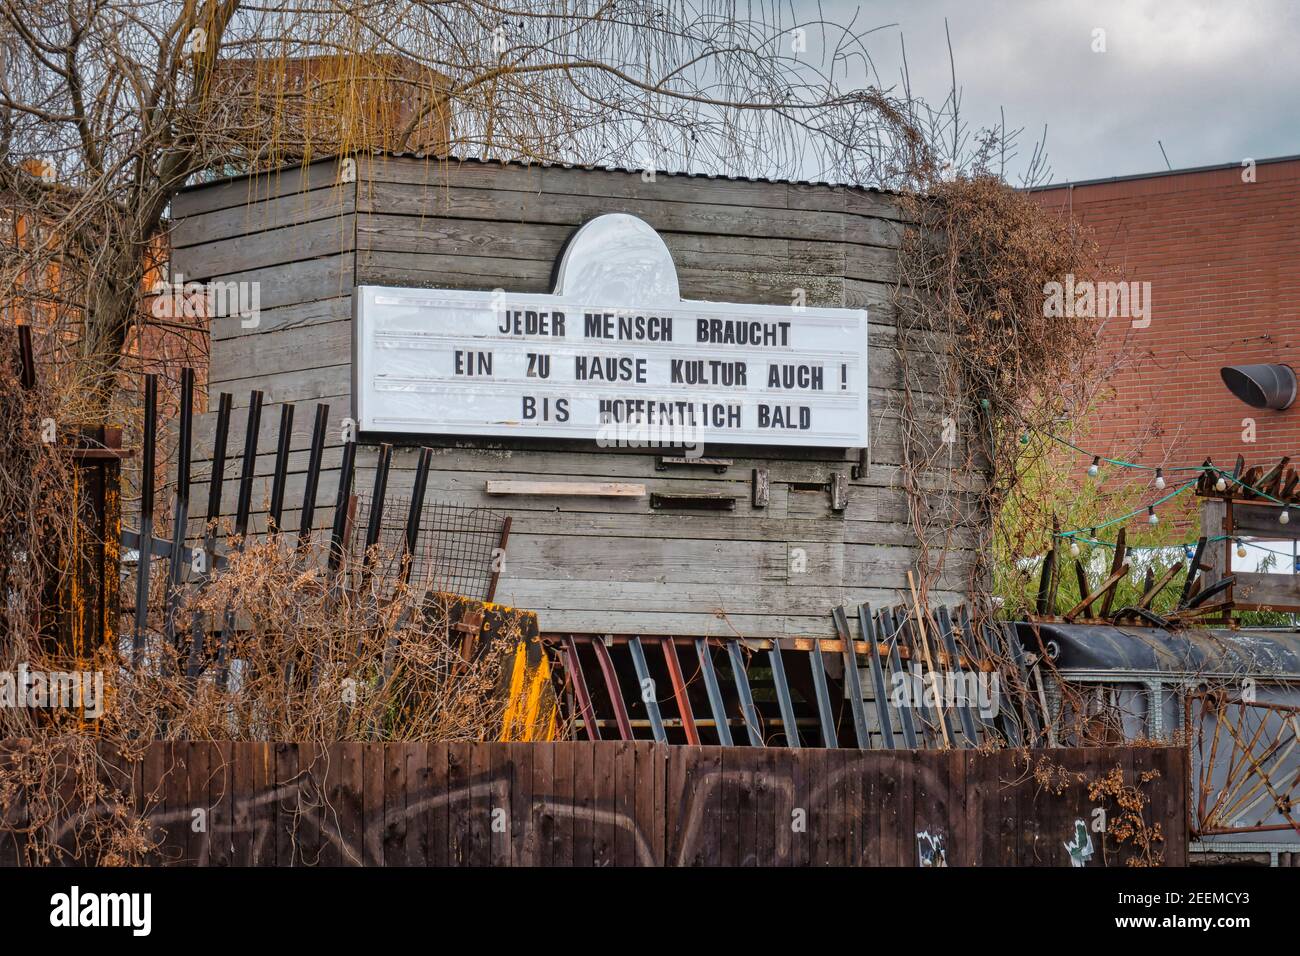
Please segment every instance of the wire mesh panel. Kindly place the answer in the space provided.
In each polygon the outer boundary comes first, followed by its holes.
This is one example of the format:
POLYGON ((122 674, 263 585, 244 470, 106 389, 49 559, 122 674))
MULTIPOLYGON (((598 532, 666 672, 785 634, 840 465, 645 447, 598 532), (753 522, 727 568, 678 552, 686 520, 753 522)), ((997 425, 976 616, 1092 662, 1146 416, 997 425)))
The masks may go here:
MULTIPOLYGON (((426 503, 421 509, 418 534, 411 557, 408 582, 415 589, 458 594, 481 600, 488 599, 494 572, 500 568, 502 556, 499 552, 506 515, 490 509, 440 503, 426 503)), ((409 497, 390 495, 385 497, 376 552, 371 558, 370 572, 395 577, 401 576, 410 501, 409 497)), ((357 561, 364 559, 372 506, 370 495, 357 495, 357 505, 349 542, 350 555, 357 561)))

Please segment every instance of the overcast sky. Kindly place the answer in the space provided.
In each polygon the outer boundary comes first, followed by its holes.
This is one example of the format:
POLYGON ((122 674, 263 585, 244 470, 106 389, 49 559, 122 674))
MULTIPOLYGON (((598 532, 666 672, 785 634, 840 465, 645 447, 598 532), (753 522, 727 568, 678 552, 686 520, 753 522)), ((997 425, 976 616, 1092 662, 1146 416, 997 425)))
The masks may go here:
MULTIPOLYGON (((944 98, 951 82, 943 22, 947 16, 964 112, 976 124, 997 125, 1000 107, 1005 109, 1008 127, 1025 127, 1019 157, 1007 177, 1014 182, 1045 124, 1053 183, 1148 172, 1166 168, 1157 139, 1174 169, 1300 154, 1300 0, 890 0, 822 0, 825 18, 847 24, 857 11, 859 25, 899 24, 873 35, 868 46, 884 85, 899 83, 899 31, 905 38, 913 92, 936 102, 944 98), (1093 52, 1095 29, 1105 30, 1105 52, 1093 52)), ((797 15, 815 17, 815 0, 793 0, 797 15)))

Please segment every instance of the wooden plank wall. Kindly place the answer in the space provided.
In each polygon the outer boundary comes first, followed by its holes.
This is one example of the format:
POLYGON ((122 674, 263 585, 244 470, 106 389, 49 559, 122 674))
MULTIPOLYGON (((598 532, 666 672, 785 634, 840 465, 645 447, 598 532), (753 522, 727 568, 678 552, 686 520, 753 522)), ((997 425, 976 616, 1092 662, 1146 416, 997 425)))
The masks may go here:
MULTIPOLYGON (((338 424, 350 407, 352 330, 349 297, 353 283, 545 292, 564 242, 580 224, 603 212, 632 212, 659 230, 676 261, 684 298, 788 305, 802 288, 810 305, 865 307, 870 311, 870 464, 861 478, 850 482, 847 508, 835 513, 826 487, 834 474, 848 475, 856 454, 824 449, 706 449, 735 462, 724 475, 700 467, 656 471, 653 454, 594 448, 591 443, 437 440, 428 499, 503 509, 515 519, 497 600, 539 611, 544 631, 716 634, 832 636, 829 610, 840 603, 897 601, 916 553, 897 465, 901 457, 899 342, 889 301, 904 222, 895 197, 867 190, 665 175, 646 183, 638 173, 468 162, 454 165, 397 157, 357 158, 355 182, 342 182, 334 160, 257 181, 238 180, 177 195, 174 268, 191 279, 261 280, 263 313, 255 331, 221 319, 214 327, 210 389, 236 395, 229 447, 243 447, 242 411, 252 387, 268 392, 258 473, 270 475, 279 402, 298 401, 293 447, 305 449, 315 400, 331 404, 331 434, 324 467, 338 463, 338 424), (485 481, 500 480, 617 480, 644 483, 649 493, 721 493, 738 498, 734 513, 652 513, 647 499, 486 497, 485 481), (751 470, 768 471, 771 497, 765 509, 751 506, 751 470)), ((977 535, 961 529, 934 594, 941 603, 961 601, 977 535)), ((932 507, 963 507, 979 489, 978 479, 937 475, 928 479, 936 489, 958 483, 956 495, 934 497, 932 507)), ((911 365, 923 407, 938 383, 932 360, 915 352, 911 365)), ((390 491, 401 495, 409 486, 417 453, 411 448, 396 453, 390 491)), ((317 526, 328 526, 336 484, 331 470, 322 478, 317 526)), ((293 455, 287 501, 297 504, 306 463, 306 450, 293 455)), ((359 450, 357 489, 369 488, 374 449, 359 450)), ((236 484, 228 479, 226 509, 233 512, 236 484)), ((199 423, 197 435, 210 441, 211 421, 199 423)))
MULTIPOLYGON (((1113 748, 980 752, 966 751, 879 752, 666 746, 631 742, 528 744, 448 742, 302 744, 243 742, 155 742, 136 765, 117 766, 118 782, 135 779, 136 806, 147 812, 160 845, 150 862, 162 865, 604 866, 609 865, 923 865, 941 860, 947 865, 1067 866, 1076 822, 1094 820, 1086 785, 1119 765, 1131 785, 1144 770, 1160 773, 1141 790, 1152 799, 1144 817, 1164 832, 1158 851, 1167 865, 1187 865, 1187 750, 1183 748, 1113 748), (195 829, 196 811, 206 811, 204 829, 195 829)), ((1089 866, 1124 865, 1131 850, 1095 833, 1089 866)), ((0 866, 22 858, 20 842, 0 829, 0 866)))

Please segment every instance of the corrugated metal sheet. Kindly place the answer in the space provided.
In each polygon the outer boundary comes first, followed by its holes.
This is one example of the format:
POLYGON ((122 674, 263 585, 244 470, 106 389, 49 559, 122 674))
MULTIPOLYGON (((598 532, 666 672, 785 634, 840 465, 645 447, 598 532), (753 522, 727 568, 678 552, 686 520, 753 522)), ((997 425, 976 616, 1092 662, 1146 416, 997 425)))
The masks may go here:
MULTIPOLYGON (((476 164, 485 166, 557 168, 628 174, 640 174, 644 169, 618 166, 590 165, 543 161, 507 160, 489 160, 476 157, 445 156, 416 152, 376 151, 369 154, 387 157, 459 164, 476 164)), ((885 195, 903 195, 897 191, 871 186, 837 183, 820 180, 802 180, 662 170, 655 169, 656 176, 721 181, 836 188, 885 195)), ((252 175, 263 176, 272 175, 282 170, 326 161, 341 157, 327 154, 314 157, 306 164, 295 162, 275 169, 261 170, 254 174, 242 173, 187 184, 177 191, 183 192, 238 180, 252 175)))
POLYGON ((1023 646, 1038 653, 1040 639, 1046 647, 1050 641, 1060 650, 1055 659, 1056 667, 1063 671, 1084 670, 1248 674, 1275 677, 1300 677, 1300 634, 1293 631, 1238 631, 1223 629, 1168 630, 1154 627, 1122 627, 1100 624, 1018 624, 1018 631, 1023 646))

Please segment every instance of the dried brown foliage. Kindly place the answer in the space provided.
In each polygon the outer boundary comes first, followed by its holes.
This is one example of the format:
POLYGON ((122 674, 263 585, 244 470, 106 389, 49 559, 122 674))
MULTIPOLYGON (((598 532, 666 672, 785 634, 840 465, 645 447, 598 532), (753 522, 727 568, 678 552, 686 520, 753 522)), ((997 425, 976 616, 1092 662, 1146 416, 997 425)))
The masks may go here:
POLYGON ((1048 429, 1055 420, 1077 409, 1095 387, 1096 326, 1091 319, 1044 317, 1044 284, 1072 275, 1092 279, 1100 270, 1097 250, 1086 234, 992 176, 979 175, 934 183, 927 195, 907 201, 913 224, 902 248, 896 302, 900 360, 903 370, 903 475, 921 551, 920 567, 924 575, 936 576, 959 528, 977 535, 964 543, 978 555, 970 576, 971 593, 987 596, 991 582, 990 565, 1002 507, 1015 484, 1025 429, 1048 429), (922 397, 924 374, 932 370, 939 374, 939 405, 928 404, 922 397))
POLYGON ((1124 860, 1126 865, 1136 867, 1160 866, 1165 856, 1159 846, 1165 839, 1159 822, 1148 822, 1146 811, 1151 799, 1140 788, 1161 775, 1155 770, 1140 772, 1135 783, 1127 783, 1123 769, 1117 766, 1104 775, 1088 784, 1089 799, 1108 807, 1106 836, 1115 842, 1126 854, 1124 860))
POLYGON ((165 639, 165 574, 154 575, 143 655, 137 662, 130 634, 117 647, 77 648, 58 632, 60 590, 76 546, 78 504, 74 462, 61 445, 45 441, 49 424, 62 421, 56 385, 22 386, 15 364, 18 337, 11 326, 0 328, 0 421, 0 585, 3 638, 0 642, 0 673, 100 672, 105 688, 104 716, 94 721, 67 707, 0 706, 0 846, 6 846, 5 833, 19 834, 25 863, 68 861, 106 865, 140 862, 152 847, 152 834, 142 816, 150 795, 137 792, 131 768, 152 740, 290 740, 325 744, 337 740, 476 740, 496 738, 507 699, 499 687, 501 664, 519 636, 505 633, 468 660, 462 658, 460 636, 449 631, 446 603, 401 585, 397 556, 375 553, 330 575, 316 557, 277 538, 250 543, 210 585, 179 607, 180 638, 174 645, 165 639), (208 666, 200 674, 187 673, 194 625, 214 657, 224 622, 233 621, 223 659, 229 667, 208 666))

